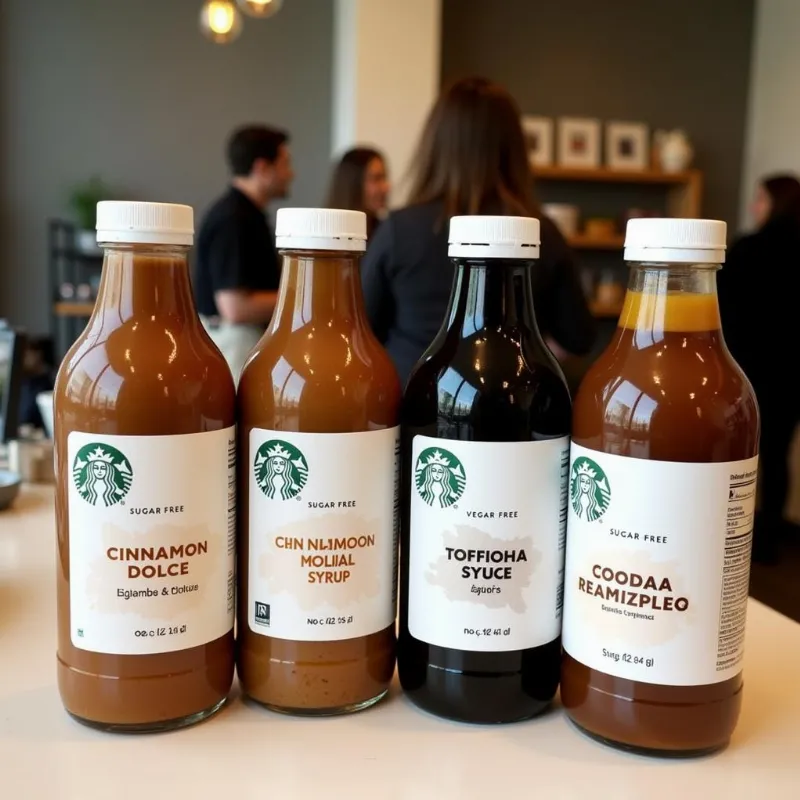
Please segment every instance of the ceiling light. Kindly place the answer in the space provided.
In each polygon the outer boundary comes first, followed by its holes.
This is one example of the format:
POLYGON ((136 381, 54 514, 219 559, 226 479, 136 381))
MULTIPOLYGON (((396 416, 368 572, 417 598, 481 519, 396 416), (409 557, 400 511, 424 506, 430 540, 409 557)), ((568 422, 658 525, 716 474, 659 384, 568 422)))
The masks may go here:
POLYGON ((233 0, 206 0, 201 10, 200 19, 200 25, 202 33, 215 43, 224 44, 234 41, 240 35, 243 23, 242 18, 233 0))
POLYGON ((266 18, 274 15, 280 10, 283 4, 283 0, 238 0, 238 4, 243 11, 250 16, 260 18, 266 18))

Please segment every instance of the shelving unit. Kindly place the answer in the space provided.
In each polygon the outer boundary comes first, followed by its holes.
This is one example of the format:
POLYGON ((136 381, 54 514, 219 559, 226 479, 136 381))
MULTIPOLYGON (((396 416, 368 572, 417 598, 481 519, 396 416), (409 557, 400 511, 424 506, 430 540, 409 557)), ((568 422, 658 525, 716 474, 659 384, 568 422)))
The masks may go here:
POLYGON ((695 169, 674 173, 669 173, 658 170, 633 171, 629 170, 612 170, 607 168, 585 169, 576 169, 556 166, 535 168, 533 172, 536 181, 550 181, 617 184, 646 184, 665 187, 667 194, 666 212, 671 217, 700 217, 703 182, 701 172, 695 169))
POLYGON ((624 236, 620 234, 605 238, 590 237, 583 235, 574 236, 569 238, 568 242, 573 249, 590 250, 621 250, 624 245, 624 236))
POLYGON ((607 319, 616 320, 618 319, 623 307, 622 303, 610 305, 595 301, 590 302, 590 309, 594 317, 598 319, 607 319))
POLYGON ((53 313, 58 316, 63 317, 83 317, 88 318, 93 310, 94 306, 94 302, 85 302, 59 301, 53 305, 53 313))
POLYGON ((534 171, 535 177, 564 180, 628 183, 649 183, 665 185, 674 184, 684 184, 693 180, 701 174, 698 170, 694 169, 678 172, 668 172, 653 169, 643 170, 632 170, 610 169, 605 167, 589 168, 574 168, 554 165, 536 167, 534 171))
POLYGON ((48 247, 50 280, 51 330, 56 360, 60 360, 85 326, 94 306, 94 298, 102 264, 102 252, 90 253, 82 252, 77 246, 76 228, 71 223, 57 219, 48 222, 48 247), (76 295, 79 287, 89 287, 90 298, 65 297, 63 289, 70 286, 76 295))
MULTIPOLYGON (((648 195, 653 191, 663 190, 663 209, 666 216, 695 218, 701 216, 703 176, 699 170, 692 169, 681 172, 670 173, 652 169, 640 171, 626 170, 615 170, 602 167, 593 169, 578 169, 559 166, 533 168, 534 179, 547 194, 548 184, 562 184, 560 202, 570 202, 565 186, 613 186, 615 198, 629 186, 632 193, 647 191, 648 195)), ((615 257, 624 248, 624 233, 620 230, 607 236, 597 236, 581 233, 569 238, 568 243, 575 251, 581 251, 583 266, 593 272, 592 265, 615 257)), ((591 298, 590 305, 593 315, 598 319, 615 320, 621 311, 621 304, 610 305, 591 298)), ((619 214, 614 213, 606 216, 618 218, 619 214)), ((587 190, 583 190, 583 198, 587 197, 587 190)))

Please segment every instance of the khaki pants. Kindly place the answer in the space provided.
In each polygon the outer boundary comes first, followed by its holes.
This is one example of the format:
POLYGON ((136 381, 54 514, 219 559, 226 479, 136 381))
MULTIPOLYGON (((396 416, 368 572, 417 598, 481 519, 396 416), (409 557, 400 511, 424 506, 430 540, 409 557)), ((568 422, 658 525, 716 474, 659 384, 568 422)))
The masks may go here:
POLYGON ((249 354, 258 342, 265 331, 260 326, 228 323, 222 320, 211 319, 201 316, 201 320, 212 341, 217 346, 228 363, 236 384, 238 383, 242 368, 249 354))

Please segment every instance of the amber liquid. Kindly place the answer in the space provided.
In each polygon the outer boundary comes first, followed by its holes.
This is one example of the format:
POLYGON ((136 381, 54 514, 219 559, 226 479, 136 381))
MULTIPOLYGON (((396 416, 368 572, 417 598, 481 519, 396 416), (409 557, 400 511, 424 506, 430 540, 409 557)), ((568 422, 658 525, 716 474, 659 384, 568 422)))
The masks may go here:
POLYGON ((154 730, 178 727, 203 719, 223 704, 232 684, 234 664, 233 631, 208 644, 181 651, 146 655, 108 655, 75 648, 71 641, 67 437, 71 431, 136 436, 192 434, 228 428, 234 424, 235 390, 228 366, 196 318, 184 249, 139 246, 135 249, 120 247, 107 251, 97 302, 86 329, 66 354, 54 389, 57 541, 58 679, 60 694, 67 711, 81 721, 106 729, 154 730))
MULTIPOLYGON (((677 462, 708 463, 749 459, 757 453, 759 430, 758 408, 751 386, 724 345, 712 272, 704 279, 710 290, 700 293, 667 292, 668 279, 665 270, 649 270, 652 274, 633 277, 646 291, 628 291, 618 329, 609 347, 588 372, 574 401, 573 440, 584 447, 621 456, 677 462), (646 394, 655 404, 636 404, 636 399, 646 394)), ((571 719, 587 732, 610 743, 637 750, 687 756, 715 750, 727 744, 739 718, 742 693, 742 674, 714 685, 668 686, 626 680, 587 667, 565 653, 562 666, 561 699, 571 719)))
POLYGON ((367 707, 386 695, 395 667, 395 624, 372 635, 338 641, 293 641, 254 633, 249 626, 247 611, 251 602, 249 591, 249 470, 252 460, 248 442, 252 428, 325 434, 359 432, 384 429, 398 425, 400 386, 393 364, 372 333, 365 315, 356 258, 350 254, 294 251, 285 256, 278 302, 270 327, 244 366, 238 388, 239 494, 239 574, 237 671, 243 690, 251 698, 281 712, 314 715, 343 713, 367 707))

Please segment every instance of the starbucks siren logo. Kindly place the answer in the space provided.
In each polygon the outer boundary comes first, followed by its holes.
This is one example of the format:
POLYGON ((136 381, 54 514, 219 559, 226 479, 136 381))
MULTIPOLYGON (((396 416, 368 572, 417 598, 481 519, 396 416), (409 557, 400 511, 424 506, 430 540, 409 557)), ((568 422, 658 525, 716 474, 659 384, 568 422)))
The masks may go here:
POLYGON ((609 507, 611 496, 610 488, 607 477, 597 463, 587 457, 579 457, 573 463, 571 472, 570 489, 571 501, 574 512, 581 519, 587 522, 591 522, 600 519, 605 513, 609 507))
POLYGON ((421 497, 427 504, 435 507, 444 508, 451 506, 462 496, 466 483, 466 476, 462 465, 458 458, 448 451, 440 448, 427 448, 420 453, 415 466, 415 483, 417 490, 421 497))
POLYGON ((90 443, 81 448, 76 455, 73 465, 73 479, 79 495, 93 506, 112 506, 120 502, 129 492, 134 477, 128 460, 119 450, 106 444, 90 443))
POLYGON ((265 495, 271 499, 290 499, 299 494, 308 480, 308 468, 306 460, 302 452, 288 442, 281 440, 270 440, 259 446, 254 463, 254 469, 256 482, 265 495))

